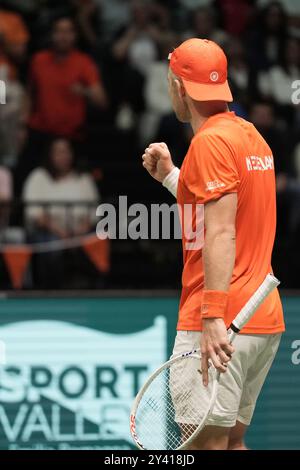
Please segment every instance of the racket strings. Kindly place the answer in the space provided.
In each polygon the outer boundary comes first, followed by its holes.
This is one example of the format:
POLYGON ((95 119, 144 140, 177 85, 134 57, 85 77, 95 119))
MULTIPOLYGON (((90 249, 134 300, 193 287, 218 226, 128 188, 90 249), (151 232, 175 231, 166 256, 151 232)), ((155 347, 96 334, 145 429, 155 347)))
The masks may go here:
POLYGON ((204 387, 202 383, 202 376, 199 372, 199 358, 191 357, 180 358, 180 359, 164 369, 155 378, 146 390, 139 404, 136 415, 136 432, 140 442, 148 449, 154 450, 169 449, 176 449, 188 440, 206 417, 211 401, 214 368, 209 371, 210 378, 208 387, 204 387))

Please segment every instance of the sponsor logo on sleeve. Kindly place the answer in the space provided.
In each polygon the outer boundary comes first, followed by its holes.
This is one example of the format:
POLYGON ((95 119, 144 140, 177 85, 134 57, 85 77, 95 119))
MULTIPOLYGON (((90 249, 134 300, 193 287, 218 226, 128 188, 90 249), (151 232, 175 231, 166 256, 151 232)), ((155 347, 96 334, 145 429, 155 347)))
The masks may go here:
POLYGON ((206 191, 213 191, 220 188, 225 187, 225 185, 224 183, 217 180, 213 180, 215 181, 210 181, 206 183, 206 191))

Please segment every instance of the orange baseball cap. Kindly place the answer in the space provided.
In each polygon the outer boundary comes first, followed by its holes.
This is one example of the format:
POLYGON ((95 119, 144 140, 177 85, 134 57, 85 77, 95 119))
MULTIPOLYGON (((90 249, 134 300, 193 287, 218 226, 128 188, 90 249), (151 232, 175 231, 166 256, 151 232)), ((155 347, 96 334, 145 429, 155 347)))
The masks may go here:
POLYGON ((186 91, 191 98, 198 101, 204 101, 219 100, 229 102, 233 101, 232 96, 227 79, 227 60, 224 52, 217 44, 210 40, 194 38, 184 42, 169 55, 170 63, 170 67, 174 74, 181 78, 185 87, 186 91))

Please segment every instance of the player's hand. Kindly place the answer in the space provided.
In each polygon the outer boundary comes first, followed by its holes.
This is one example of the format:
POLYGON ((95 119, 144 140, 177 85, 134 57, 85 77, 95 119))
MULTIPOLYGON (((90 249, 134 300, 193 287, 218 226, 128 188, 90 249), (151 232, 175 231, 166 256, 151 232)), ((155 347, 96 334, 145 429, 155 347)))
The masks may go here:
POLYGON ((220 318, 212 318, 210 319, 203 319, 203 326, 201 338, 201 364, 203 384, 207 387, 208 381, 208 375, 209 359, 211 360, 215 368, 220 372, 226 372, 227 368, 227 364, 230 360, 234 350, 233 346, 229 342, 227 331, 224 321, 220 318))
POLYGON ((172 161, 171 155, 167 146, 165 143, 152 143, 145 151, 142 157, 143 161, 143 165, 152 177, 158 181, 162 183, 165 178, 172 170, 175 166, 172 161))

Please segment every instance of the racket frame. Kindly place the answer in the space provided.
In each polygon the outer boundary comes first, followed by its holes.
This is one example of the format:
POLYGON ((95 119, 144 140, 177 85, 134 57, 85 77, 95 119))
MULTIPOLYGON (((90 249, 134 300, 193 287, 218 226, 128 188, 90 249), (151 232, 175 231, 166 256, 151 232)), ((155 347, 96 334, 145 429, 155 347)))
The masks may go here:
MULTIPOLYGON (((141 388, 136 397, 133 404, 130 416, 130 431, 133 438, 135 442, 139 449, 144 450, 154 450, 152 449, 148 449, 140 442, 136 432, 136 426, 135 422, 136 414, 139 404, 143 396, 145 391, 155 379, 164 369, 168 369, 170 366, 186 357, 191 357, 195 359, 198 359, 200 364, 201 358, 199 354, 200 348, 191 351, 174 356, 154 371, 152 375, 148 379, 141 388)), ((212 391, 210 403, 208 408, 200 424, 187 441, 177 448, 176 450, 183 450, 199 433, 203 428, 208 417, 211 412, 215 402, 217 392, 218 382, 218 373, 214 374, 212 386, 212 391)))

